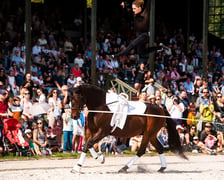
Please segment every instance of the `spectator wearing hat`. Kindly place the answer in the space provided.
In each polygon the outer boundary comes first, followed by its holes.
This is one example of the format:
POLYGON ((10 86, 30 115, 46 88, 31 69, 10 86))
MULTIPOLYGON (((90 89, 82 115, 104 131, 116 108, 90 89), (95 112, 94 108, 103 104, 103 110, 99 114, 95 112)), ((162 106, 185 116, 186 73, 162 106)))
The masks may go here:
POLYGON ((178 125, 177 124, 176 129, 178 133, 180 138, 181 146, 184 146, 185 138, 184 132, 184 128, 180 125, 178 125))
POLYGON ((156 104, 156 99, 155 95, 150 95, 148 98, 148 102, 151 104, 156 104))
POLYGON ((74 86, 75 87, 76 87, 82 84, 83 82, 82 83, 82 78, 81 77, 77 77, 76 82, 74 86))
POLYGON ((194 136, 192 139, 192 145, 191 143, 192 148, 192 152, 195 153, 205 152, 204 151, 205 147, 203 143, 200 141, 199 140, 198 136, 194 136))
POLYGON ((148 96, 153 95, 154 95, 155 91, 156 87, 155 89, 154 83, 154 79, 152 78, 149 79, 149 84, 148 85, 144 87, 142 91, 146 91, 148 96))
POLYGON ((67 103, 64 107, 64 111, 66 111, 62 114, 63 126, 63 153, 66 153, 68 149, 69 151, 70 149, 70 153, 73 149, 72 146, 73 130, 73 119, 71 117, 71 109, 69 105, 67 103))

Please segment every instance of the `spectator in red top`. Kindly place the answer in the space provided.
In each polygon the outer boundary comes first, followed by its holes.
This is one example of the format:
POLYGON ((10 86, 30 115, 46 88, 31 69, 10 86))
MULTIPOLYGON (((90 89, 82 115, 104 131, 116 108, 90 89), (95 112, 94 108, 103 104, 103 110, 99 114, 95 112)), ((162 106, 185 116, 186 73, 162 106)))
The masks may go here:
POLYGON ((75 75, 75 77, 80 77, 82 72, 77 62, 74 67, 71 69, 71 73, 75 75))
POLYGON ((8 104, 7 100, 8 96, 8 91, 4 90, 5 89, 0 89, 0 117, 7 117, 8 113, 8 104))

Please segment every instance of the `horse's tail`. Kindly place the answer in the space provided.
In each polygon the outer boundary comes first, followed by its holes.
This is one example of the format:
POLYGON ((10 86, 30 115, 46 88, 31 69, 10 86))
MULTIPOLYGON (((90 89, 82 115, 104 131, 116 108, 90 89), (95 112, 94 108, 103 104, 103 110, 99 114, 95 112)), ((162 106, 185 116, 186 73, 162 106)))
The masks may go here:
MULTIPOLYGON (((181 145, 180 138, 178 133, 176 129, 176 123, 172 120, 174 119, 168 118, 166 118, 166 122, 168 131, 168 140, 169 148, 171 152, 176 153, 181 157, 185 159, 189 159, 184 155, 183 147, 181 145)), ((165 109, 165 112, 166 116, 170 116, 169 112, 165 109)))

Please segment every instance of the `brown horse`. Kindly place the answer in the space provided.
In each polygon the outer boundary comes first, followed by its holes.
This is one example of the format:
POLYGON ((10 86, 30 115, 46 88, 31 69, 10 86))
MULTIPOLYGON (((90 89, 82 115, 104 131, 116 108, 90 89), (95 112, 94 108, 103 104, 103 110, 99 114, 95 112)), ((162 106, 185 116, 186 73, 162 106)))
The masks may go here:
POLYGON ((168 131, 169 146, 171 151, 179 154, 183 158, 188 159, 183 153, 182 148, 180 144, 180 139, 178 134, 176 130, 175 122, 171 119, 166 117, 168 112, 156 105, 146 104, 145 116, 141 115, 128 115, 123 130, 117 127, 113 132, 110 124, 113 113, 108 113, 109 109, 106 103, 106 92, 98 87, 90 85, 82 85, 73 89, 72 94, 72 117, 79 117, 79 113, 85 104, 89 111, 87 122, 87 128, 90 135, 87 139, 83 149, 82 153, 78 162, 73 168, 71 172, 80 172, 80 171, 85 159, 88 149, 94 158, 100 160, 102 164, 104 161, 104 157, 97 154, 93 148, 93 145, 109 134, 118 137, 125 137, 129 138, 137 135, 142 134, 143 138, 139 149, 137 152, 136 156, 131 159, 126 165, 119 170, 119 172, 127 172, 127 169, 139 158, 144 154, 147 146, 149 142, 154 146, 159 154, 161 163, 161 168, 157 171, 162 172, 166 169, 166 163, 163 146, 160 143, 157 138, 157 133, 166 123, 168 131), (155 115, 151 117, 150 114, 155 115), (157 115, 161 117, 155 117, 157 115))

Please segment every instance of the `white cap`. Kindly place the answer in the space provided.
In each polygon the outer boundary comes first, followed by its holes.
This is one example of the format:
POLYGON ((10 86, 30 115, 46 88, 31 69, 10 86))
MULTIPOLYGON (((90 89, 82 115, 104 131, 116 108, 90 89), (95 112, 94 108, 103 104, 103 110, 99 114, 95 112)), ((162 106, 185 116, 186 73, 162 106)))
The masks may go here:
POLYGON ((25 132, 25 134, 33 132, 30 130, 32 129, 26 129, 25 132))
POLYGON ((77 81, 82 81, 82 78, 81 77, 77 77, 77 81))

